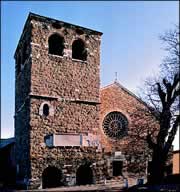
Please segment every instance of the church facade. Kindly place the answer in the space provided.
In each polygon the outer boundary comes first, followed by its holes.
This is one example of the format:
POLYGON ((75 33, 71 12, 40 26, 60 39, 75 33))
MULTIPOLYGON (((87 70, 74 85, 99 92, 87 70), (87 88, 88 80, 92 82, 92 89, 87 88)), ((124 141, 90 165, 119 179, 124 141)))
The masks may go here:
POLYGON ((97 31, 38 15, 30 13, 26 22, 14 56, 16 61, 15 104, 15 128, 16 148, 17 182, 23 182, 26 187, 31 188, 44 188, 61 186, 66 185, 81 185, 99 183, 105 180, 131 178, 146 178, 147 174, 146 165, 148 161, 148 154, 145 154, 146 149, 146 145, 133 143, 136 148, 134 154, 130 148, 130 133, 135 129, 136 119, 133 115, 136 110, 136 106, 146 107, 143 102, 117 82, 100 89, 100 46, 102 33, 97 31), (140 154, 137 158, 135 154, 140 154), (140 171, 142 175, 138 175, 140 171))

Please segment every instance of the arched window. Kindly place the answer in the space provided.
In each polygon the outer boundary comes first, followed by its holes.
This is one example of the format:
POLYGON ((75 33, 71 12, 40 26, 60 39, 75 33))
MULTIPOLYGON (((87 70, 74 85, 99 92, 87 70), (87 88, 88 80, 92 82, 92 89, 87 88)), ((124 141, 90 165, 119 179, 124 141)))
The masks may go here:
POLYGON ((42 103, 41 104, 39 110, 39 115, 43 117, 52 116, 54 115, 54 109, 53 105, 52 105, 48 102, 44 102, 42 103))
POLYGON ((87 60, 87 53, 84 42, 80 39, 76 40, 75 40, 72 45, 72 58, 85 61, 87 60))
POLYGON ((43 109, 43 114, 44 116, 48 116, 49 114, 49 108, 48 104, 44 104, 43 109))
POLYGON ((49 53, 55 55, 63 56, 64 44, 64 38, 57 34, 54 34, 50 36, 48 41, 49 49, 49 53))

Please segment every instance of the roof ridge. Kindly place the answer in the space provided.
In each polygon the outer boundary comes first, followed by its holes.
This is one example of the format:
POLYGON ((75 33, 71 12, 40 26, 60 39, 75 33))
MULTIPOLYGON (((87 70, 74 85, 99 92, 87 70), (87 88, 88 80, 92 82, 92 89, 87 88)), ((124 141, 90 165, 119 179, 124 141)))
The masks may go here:
POLYGON ((137 99, 138 101, 147 106, 147 103, 145 102, 135 94, 129 90, 124 86, 120 83, 116 81, 114 81, 114 82, 106 86, 101 88, 101 90, 105 89, 111 86, 116 85, 122 89, 127 93, 137 99))

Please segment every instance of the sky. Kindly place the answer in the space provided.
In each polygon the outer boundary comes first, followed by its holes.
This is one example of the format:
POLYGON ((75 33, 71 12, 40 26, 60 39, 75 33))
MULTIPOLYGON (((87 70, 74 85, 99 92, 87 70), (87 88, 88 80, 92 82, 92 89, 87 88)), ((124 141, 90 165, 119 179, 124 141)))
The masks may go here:
MULTIPOLYGON (((119 82, 128 89, 138 95, 138 87, 142 87, 144 79, 153 74, 157 74, 161 62, 166 53, 163 49, 163 45, 158 36, 175 26, 174 25, 179 23, 178 1, 123 1, 71 1, 43 1, 18 1, 3 1, 1 4, 1 137, 12 137, 14 134, 14 121, 15 81, 15 63, 13 56, 29 12, 31 12, 63 21, 82 26, 103 32, 101 47, 101 87, 105 86, 114 82, 115 78, 115 74, 117 71, 117 77, 119 82)), ((176 137, 175 145, 175 149, 178 148, 178 140, 176 137)))

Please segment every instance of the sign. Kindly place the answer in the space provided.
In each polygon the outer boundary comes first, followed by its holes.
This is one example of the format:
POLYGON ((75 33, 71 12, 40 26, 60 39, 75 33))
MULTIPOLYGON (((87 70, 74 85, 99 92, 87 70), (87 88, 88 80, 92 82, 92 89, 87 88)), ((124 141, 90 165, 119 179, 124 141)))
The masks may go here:
POLYGON ((99 150, 101 147, 99 139, 100 138, 96 135, 90 134, 86 135, 78 134, 53 134, 51 135, 47 135, 45 138, 45 142, 46 146, 50 147, 65 146, 79 146, 94 147, 98 147, 99 150))
POLYGON ((53 135, 53 146, 81 146, 81 139, 80 135, 72 135, 68 134, 66 135, 53 135))

